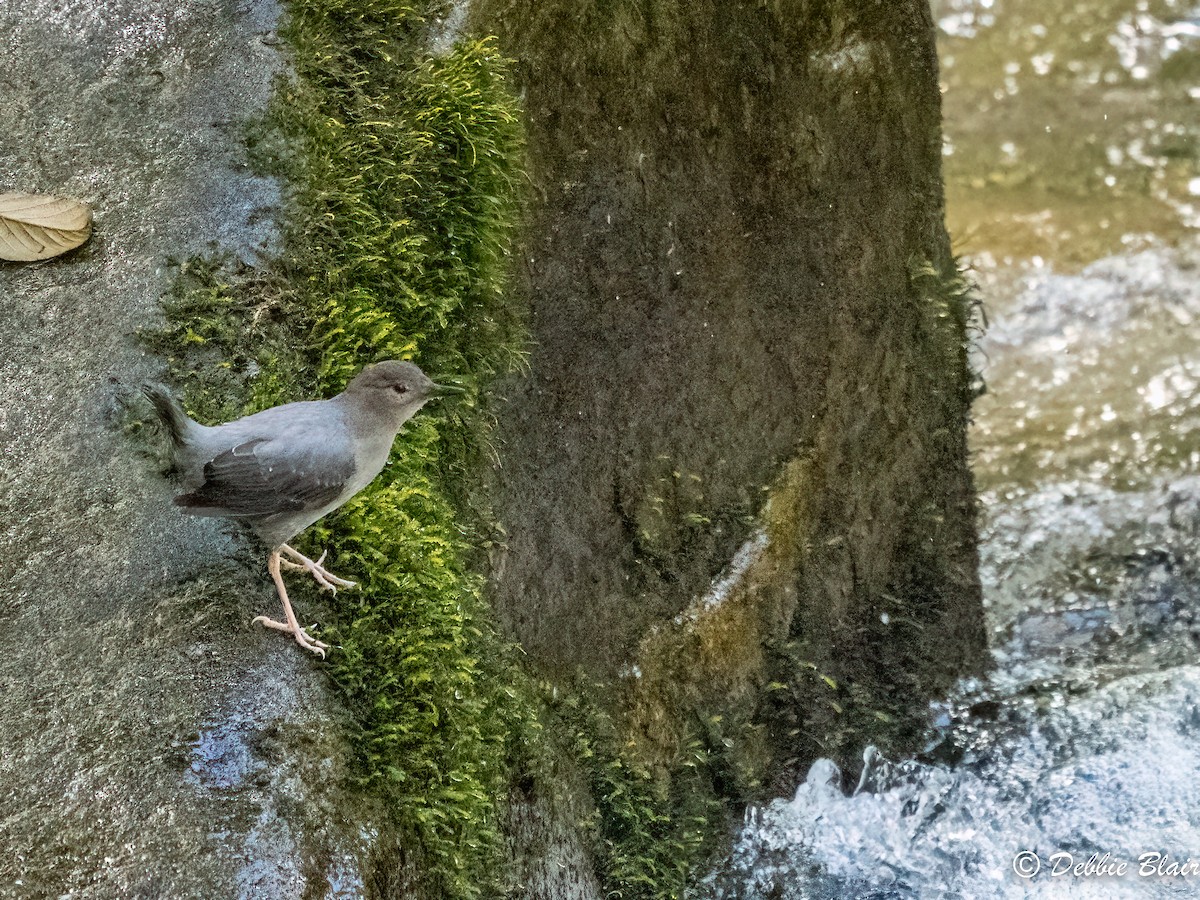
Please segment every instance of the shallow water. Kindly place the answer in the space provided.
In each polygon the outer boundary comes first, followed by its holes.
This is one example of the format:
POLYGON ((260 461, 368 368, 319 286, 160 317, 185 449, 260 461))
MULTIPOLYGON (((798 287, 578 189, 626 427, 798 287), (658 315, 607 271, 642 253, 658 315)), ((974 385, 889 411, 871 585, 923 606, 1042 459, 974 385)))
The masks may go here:
POLYGON ((951 232, 964 252, 1015 262, 1041 257, 1061 269, 1186 236, 1200 224, 1200 176, 1196 163, 1200 94, 1200 4, 1192 0, 935 0, 945 104, 944 158, 951 232))
POLYGON ((1028 0, 946 0, 937 4, 947 120, 945 158, 950 224, 986 298, 990 326, 975 355, 989 389, 976 405, 972 445, 981 501, 982 573, 996 669, 985 679, 966 683, 932 710, 927 748, 917 759, 889 762, 867 746, 862 779, 847 785, 831 761, 818 760, 793 797, 750 812, 732 858, 695 891, 697 897, 794 900, 838 898, 1182 897, 1200 894, 1200 575, 1200 157, 1200 5, 1166 0, 1097 0, 1070 4, 1028 0))

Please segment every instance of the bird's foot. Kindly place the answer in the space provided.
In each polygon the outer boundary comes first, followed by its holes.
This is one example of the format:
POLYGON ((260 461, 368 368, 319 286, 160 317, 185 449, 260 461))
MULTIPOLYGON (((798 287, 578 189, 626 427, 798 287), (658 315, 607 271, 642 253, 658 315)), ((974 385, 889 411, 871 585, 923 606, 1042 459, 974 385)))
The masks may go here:
POLYGON ((338 588, 351 588, 356 586, 356 582, 336 577, 322 566, 328 551, 323 552, 318 560, 314 561, 285 544, 280 549, 293 558, 295 562, 283 559, 280 560, 281 565, 293 571, 308 571, 323 590, 328 590, 336 594, 338 588))
POLYGON ((330 649, 330 645, 312 637, 299 624, 294 627, 286 623, 271 619, 265 616, 258 616, 253 619, 251 624, 261 624, 266 627, 292 634, 297 643, 306 649, 319 655, 323 660, 326 655, 326 650, 330 649))

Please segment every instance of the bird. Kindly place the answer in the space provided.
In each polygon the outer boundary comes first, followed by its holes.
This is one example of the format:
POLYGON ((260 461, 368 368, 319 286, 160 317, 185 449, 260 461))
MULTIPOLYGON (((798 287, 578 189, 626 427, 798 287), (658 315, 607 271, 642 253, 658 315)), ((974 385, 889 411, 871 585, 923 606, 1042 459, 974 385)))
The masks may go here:
POLYGON ((436 384, 412 361, 388 360, 366 366, 332 399, 287 403, 219 425, 207 426, 190 419, 176 398, 159 384, 142 387, 171 438, 174 470, 179 476, 182 491, 172 501, 187 514, 243 521, 270 549, 267 567, 283 606, 284 622, 258 615, 251 623, 291 634, 299 645, 324 659, 329 645, 308 634, 295 618, 280 569, 309 572, 324 591, 355 587, 356 583, 333 575, 324 566, 325 552, 315 562, 288 545, 289 541, 319 519, 344 504, 376 478, 388 460, 394 440, 404 423, 433 398, 463 392, 463 388, 436 384))

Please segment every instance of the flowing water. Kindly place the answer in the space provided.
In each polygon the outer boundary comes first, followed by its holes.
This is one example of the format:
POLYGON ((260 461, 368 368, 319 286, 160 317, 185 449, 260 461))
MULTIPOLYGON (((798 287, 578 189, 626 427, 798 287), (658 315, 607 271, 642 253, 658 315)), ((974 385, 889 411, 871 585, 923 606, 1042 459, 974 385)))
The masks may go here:
POLYGON ((793 797, 750 812, 732 857, 696 891, 697 896, 749 900, 828 898, 1200 897, 1200 327, 1200 3, 1168 0, 942 0, 936 3, 945 94, 945 161, 950 225, 985 297, 990 325, 976 352, 989 392, 976 404, 972 442, 981 503, 982 571, 995 666, 985 679, 969 681, 932 711, 926 752, 911 760, 888 760, 866 746, 862 776, 849 785, 831 761, 818 760, 793 797))

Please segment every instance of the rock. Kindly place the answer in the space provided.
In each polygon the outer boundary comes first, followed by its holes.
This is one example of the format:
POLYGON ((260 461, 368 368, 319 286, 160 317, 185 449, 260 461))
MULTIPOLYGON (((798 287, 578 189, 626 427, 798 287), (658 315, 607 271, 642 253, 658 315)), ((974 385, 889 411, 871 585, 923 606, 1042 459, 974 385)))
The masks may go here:
MULTIPOLYGON (((265 103, 281 57, 258 39, 273 30, 280 8, 270 1, 229 6, 188 0, 142 4, 33 1, 0 10, 0 67, 6 74, 5 102, 0 107, 0 185, 13 189, 69 193, 95 206, 96 232, 91 244, 67 258, 33 267, 0 266, 0 316, 5 324, 5 351, 0 362, 0 548, 6 568, 0 655, 0 773, 5 785, 0 814, 6 852, 0 860, 0 895, 17 897, 299 897, 309 881, 353 881, 363 838, 333 819, 338 779, 345 718, 317 666, 275 638, 248 627, 249 618, 271 605, 273 590, 262 567, 230 558, 243 543, 213 523, 181 517, 170 504, 171 487, 115 427, 110 408, 117 389, 160 374, 133 334, 160 319, 158 300, 169 283, 168 259, 206 250, 214 241, 250 259, 272 243, 279 188, 247 172, 237 122, 265 103), (287 749, 268 758, 254 737, 272 729, 287 749)), ((310 593, 301 602, 307 616, 321 616, 310 593)))

